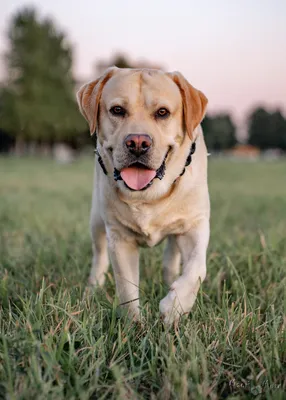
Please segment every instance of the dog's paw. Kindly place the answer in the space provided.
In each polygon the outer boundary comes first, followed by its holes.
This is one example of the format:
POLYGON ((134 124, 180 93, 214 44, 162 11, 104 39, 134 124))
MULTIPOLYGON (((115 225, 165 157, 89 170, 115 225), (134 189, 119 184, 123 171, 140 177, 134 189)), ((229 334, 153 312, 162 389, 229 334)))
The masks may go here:
POLYGON ((169 325, 173 323, 178 321, 183 314, 190 312, 195 302, 196 298, 196 293, 195 293, 189 289, 188 290, 182 286, 176 280, 172 285, 166 297, 161 300, 160 303, 159 308, 164 324, 169 325))
POLYGON ((95 289, 95 287, 91 285, 87 285, 85 288, 84 292, 83 290, 82 300, 86 300, 92 297, 94 293, 95 289))
POLYGON ((88 286, 93 288, 100 287, 104 286, 105 280, 106 279, 105 274, 102 274, 102 273, 97 276, 90 275, 88 281, 88 286))
POLYGON ((135 323, 141 323, 139 322, 143 319, 142 318, 139 307, 134 307, 120 306, 120 304, 117 308, 117 318, 121 318, 119 319, 125 318, 135 323))
POLYGON ((160 301, 159 308, 162 320, 165 325, 169 325, 179 320, 181 313, 180 308, 178 303, 178 299, 174 291, 170 291, 167 296, 160 301))
POLYGON ((98 284, 91 284, 89 280, 88 283, 86 286, 82 296, 82 300, 84 300, 91 299, 95 294, 98 296, 103 296, 107 298, 110 302, 111 304, 112 300, 107 297, 109 297, 108 294, 104 288, 98 284))

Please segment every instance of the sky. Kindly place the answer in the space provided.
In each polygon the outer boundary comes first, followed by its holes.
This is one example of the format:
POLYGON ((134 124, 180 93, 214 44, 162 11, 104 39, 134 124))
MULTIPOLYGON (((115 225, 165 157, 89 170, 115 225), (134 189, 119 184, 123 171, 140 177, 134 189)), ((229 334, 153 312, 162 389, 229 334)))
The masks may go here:
MULTIPOLYGON (((196 87, 204 92, 209 100, 209 113, 227 111, 232 113, 237 121, 242 121, 250 110, 259 105, 268 106, 270 110, 278 107, 286 114, 286 0, 135 0, 131 1, 127 0, 36 0, 28 2, 20 0, 0 0, 0 54, 8 47, 5 38, 10 19, 14 12, 25 6, 36 6, 40 16, 48 16, 53 18, 57 26, 66 33, 74 48, 75 74, 76 78, 83 80, 93 79, 95 63, 104 59, 109 60, 114 52, 124 52, 132 60, 145 59, 170 71, 179 70, 196 87)), ((0 66, 0 76, 3 76, 3 62, 0 66)))

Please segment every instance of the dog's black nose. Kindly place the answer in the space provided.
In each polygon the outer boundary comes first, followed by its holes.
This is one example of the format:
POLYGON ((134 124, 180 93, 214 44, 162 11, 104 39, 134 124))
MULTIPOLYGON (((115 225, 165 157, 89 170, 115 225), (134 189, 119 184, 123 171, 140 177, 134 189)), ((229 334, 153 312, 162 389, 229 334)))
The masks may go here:
POLYGON ((126 146, 130 152, 138 157, 147 152, 150 148, 152 144, 152 139, 149 135, 145 134, 130 134, 125 138, 125 142, 124 140, 126 146))

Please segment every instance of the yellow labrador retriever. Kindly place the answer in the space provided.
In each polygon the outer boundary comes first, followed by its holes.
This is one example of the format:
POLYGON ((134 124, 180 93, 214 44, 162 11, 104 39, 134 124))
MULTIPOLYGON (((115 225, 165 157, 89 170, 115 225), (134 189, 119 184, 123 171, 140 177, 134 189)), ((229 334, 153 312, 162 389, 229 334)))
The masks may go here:
POLYGON ((209 238, 209 225, 210 209, 207 178, 207 152, 200 123, 206 111, 207 100, 203 93, 191 86, 179 72, 165 73, 159 70, 143 69, 120 69, 112 66, 100 78, 82 86, 77 95, 80 111, 89 123, 91 134, 96 134, 98 163, 96 167, 91 215, 91 230, 93 245, 93 257, 89 285, 103 285, 109 263, 108 252, 110 257, 116 282, 117 293, 121 305, 127 307, 130 314, 139 318, 139 246, 144 245, 153 247, 167 237, 167 244, 163 258, 163 273, 165 281, 170 287, 168 295, 160 301, 160 311, 166 323, 177 321, 181 314, 189 312, 194 304, 200 284, 206 277, 206 254, 209 238), (182 262, 182 273, 180 277, 180 266, 182 262))

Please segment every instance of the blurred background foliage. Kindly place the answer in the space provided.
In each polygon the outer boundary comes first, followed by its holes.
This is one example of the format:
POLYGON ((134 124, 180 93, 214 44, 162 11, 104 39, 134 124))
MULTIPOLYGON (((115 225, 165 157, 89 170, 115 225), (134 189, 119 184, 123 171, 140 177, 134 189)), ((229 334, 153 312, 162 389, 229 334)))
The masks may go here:
POLYGON ((39 20, 35 9, 24 9, 13 17, 8 33, 9 50, 5 56, 7 75, 7 82, 2 86, 1 97, 1 126, 14 137, 18 143, 31 140, 41 142, 52 143, 63 140, 68 140, 81 133, 85 128, 85 124, 78 112, 74 94, 75 81, 72 75, 72 49, 63 33, 58 30, 50 19, 39 20))
MULTIPOLYGON (((0 92, 0 152, 15 150, 19 153, 23 152, 27 143, 31 143, 38 148, 51 148, 57 143, 64 143, 76 149, 80 149, 87 144, 91 144, 86 123, 78 111, 75 99, 75 93, 79 85, 73 75, 73 50, 66 36, 55 24, 51 19, 41 19, 34 8, 24 8, 16 13, 11 20, 7 34, 8 44, 8 50, 4 57, 6 72, 6 81, 1 83, 0 92)), ((259 106, 251 111, 246 119, 247 144, 254 146, 260 150, 275 149, 281 151, 286 151, 286 118, 279 109, 271 112, 259 106)), ((230 113, 225 112, 212 115, 207 115, 202 123, 207 144, 209 151, 222 152, 232 148, 237 145, 237 128, 230 113)), ((142 65, 133 65, 125 54, 116 54, 107 62, 102 61, 98 63, 97 73, 99 74, 108 66, 115 65, 121 68, 136 67, 142 67, 142 65)))

